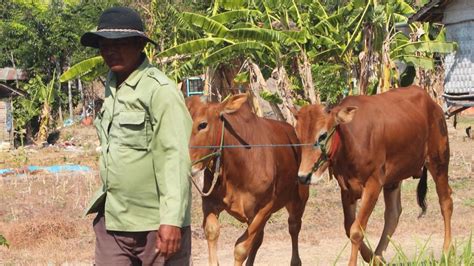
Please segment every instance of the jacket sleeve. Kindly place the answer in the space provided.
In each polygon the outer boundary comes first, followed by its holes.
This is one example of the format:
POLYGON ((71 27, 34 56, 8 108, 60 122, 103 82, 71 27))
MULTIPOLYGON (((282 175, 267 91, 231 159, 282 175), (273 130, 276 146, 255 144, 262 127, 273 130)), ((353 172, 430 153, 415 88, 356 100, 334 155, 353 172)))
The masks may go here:
POLYGON ((192 124, 192 120, 186 107, 182 96, 173 83, 162 86, 153 93, 150 106, 151 110, 150 114, 153 125, 153 135, 150 147, 152 151, 155 176, 159 192, 160 208, 160 224, 174 225, 183 228, 186 216, 189 216, 190 209, 191 189, 189 177, 190 173, 191 164, 188 147, 192 124))

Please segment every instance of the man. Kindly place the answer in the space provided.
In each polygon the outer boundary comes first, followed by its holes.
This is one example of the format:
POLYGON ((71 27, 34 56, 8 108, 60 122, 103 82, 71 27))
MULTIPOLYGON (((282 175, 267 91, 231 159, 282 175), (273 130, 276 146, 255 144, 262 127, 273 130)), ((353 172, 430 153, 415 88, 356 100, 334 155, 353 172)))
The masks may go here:
POLYGON ((142 52, 147 42, 155 43, 144 34, 142 21, 139 15, 131 9, 122 7, 114 7, 104 11, 99 20, 97 31, 85 33, 81 38, 81 45, 97 48, 110 69, 105 88, 105 99, 94 123, 97 128, 101 144, 100 173, 103 185, 91 202, 86 214, 98 212, 93 224, 96 237, 95 259, 97 265, 189 265, 191 249, 190 210, 191 193, 189 180, 190 162, 188 147, 192 123, 191 118, 186 108, 182 94, 178 91, 175 84, 156 68, 152 66, 142 52))

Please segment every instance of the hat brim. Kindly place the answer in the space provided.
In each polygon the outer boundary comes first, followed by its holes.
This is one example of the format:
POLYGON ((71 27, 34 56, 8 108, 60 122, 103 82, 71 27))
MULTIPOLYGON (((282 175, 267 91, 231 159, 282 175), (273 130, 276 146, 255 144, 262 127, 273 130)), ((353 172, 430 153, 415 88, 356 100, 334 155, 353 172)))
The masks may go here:
POLYGON ((133 37, 141 37, 145 39, 146 41, 151 43, 155 45, 158 45, 154 41, 149 38, 144 34, 137 32, 130 32, 110 31, 103 31, 99 32, 87 32, 81 36, 80 42, 84 46, 96 48, 99 48, 99 41, 101 38, 110 39, 119 39, 133 37))

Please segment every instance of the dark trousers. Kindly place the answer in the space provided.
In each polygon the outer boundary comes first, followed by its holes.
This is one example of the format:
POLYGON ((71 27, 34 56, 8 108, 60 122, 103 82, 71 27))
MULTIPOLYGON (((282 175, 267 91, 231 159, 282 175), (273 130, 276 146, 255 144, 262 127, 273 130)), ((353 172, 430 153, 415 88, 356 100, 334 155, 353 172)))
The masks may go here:
POLYGON ((160 256, 156 252, 156 235, 157 231, 133 232, 107 231, 105 225, 105 219, 103 214, 99 213, 93 222, 93 226, 96 237, 95 260, 95 265, 99 266, 104 265, 131 265, 136 266, 140 265, 167 266, 187 266, 191 265, 191 232, 190 225, 181 229, 182 236, 181 239, 181 247, 180 251, 167 260, 160 256))

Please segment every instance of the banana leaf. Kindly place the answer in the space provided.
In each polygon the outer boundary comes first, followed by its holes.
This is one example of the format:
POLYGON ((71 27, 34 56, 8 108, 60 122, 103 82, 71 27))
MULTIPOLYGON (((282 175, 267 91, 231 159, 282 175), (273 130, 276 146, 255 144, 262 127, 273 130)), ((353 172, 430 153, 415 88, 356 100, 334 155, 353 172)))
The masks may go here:
POLYGON ((456 50, 458 44, 454 43, 438 42, 433 41, 429 41, 427 42, 417 42, 409 43, 401 47, 406 54, 412 54, 416 52, 438 53, 450 53, 456 50))
POLYGON ((251 51, 265 50, 265 49, 272 53, 274 52, 270 47, 266 45, 261 42, 255 41, 250 41, 246 42, 243 42, 230 45, 218 50, 210 55, 204 59, 204 65, 212 65, 217 64, 223 62, 232 57, 237 55, 241 55, 247 53, 251 51))
POLYGON ((192 25, 196 26, 200 28, 207 33, 213 34, 214 35, 218 37, 224 37, 229 30, 229 29, 222 24, 212 19, 202 15, 194 13, 187 12, 183 12, 181 16, 186 22, 192 25))
POLYGON ((74 79, 81 78, 87 81, 91 78, 93 79, 107 72, 107 67, 102 57, 101 56, 97 56, 82 61, 74 65, 61 75, 59 81, 62 82, 66 82, 74 79), (89 74, 90 74, 93 73, 92 78, 89 74), (89 77, 84 79, 85 76, 89 77))
POLYGON ((186 42, 170 48, 158 54, 157 57, 160 58, 168 56, 178 55, 185 54, 193 54, 204 51, 204 50, 215 47, 223 42, 233 43, 231 41, 223 38, 201 38, 203 39, 194 40, 186 42))
POLYGON ((399 59, 404 61, 410 64, 410 63, 417 67, 424 68, 422 69, 432 70, 434 67, 434 61, 432 58, 420 56, 402 56, 404 57, 394 58, 395 59, 399 59))
POLYGON ((224 12, 217 15, 211 17, 211 19, 220 23, 223 24, 229 23, 239 19, 245 18, 244 19, 251 17, 260 16, 263 14, 260 11, 256 10, 242 9, 244 10, 236 10, 224 12))
POLYGON ((226 36, 227 37, 237 40, 267 42, 291 43, 295 41, 287 35, 279 31, 275 30, 256 28, 242 28, 240 29, 230 30, 226 36))
POLYGON ((226 0, 222 1, 221 5, 224 9, 229 10, 235 10, 245 8, 246 0, 226 0))

